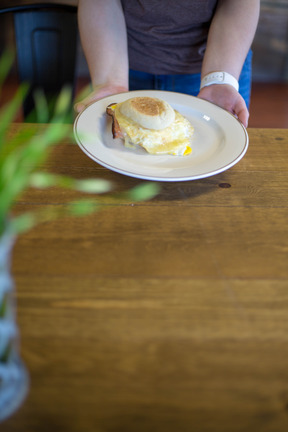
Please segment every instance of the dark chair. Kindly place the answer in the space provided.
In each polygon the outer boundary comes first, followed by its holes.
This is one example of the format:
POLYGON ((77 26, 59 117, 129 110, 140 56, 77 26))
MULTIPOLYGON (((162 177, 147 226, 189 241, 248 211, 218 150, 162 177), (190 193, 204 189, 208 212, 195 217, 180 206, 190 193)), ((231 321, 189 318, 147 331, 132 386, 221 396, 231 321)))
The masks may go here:
POLYGON ((14 19, 17 65, 20 82, 27 82, 30 86, 29 92, 24 102, 23 108, 24 114, 24 118, 33 121, 34 102, 33 95, 35 89, 42 89, 49 103, 50 113, 52 113, 55 100, 64 86, 70 86, 73 93, 74 89, 78 32, 77 21, 77 7, 66 5, 50 3, 34 3, 30 5, 17 6, 3 8, 0 12, 9 12, 13 13, 14 19))

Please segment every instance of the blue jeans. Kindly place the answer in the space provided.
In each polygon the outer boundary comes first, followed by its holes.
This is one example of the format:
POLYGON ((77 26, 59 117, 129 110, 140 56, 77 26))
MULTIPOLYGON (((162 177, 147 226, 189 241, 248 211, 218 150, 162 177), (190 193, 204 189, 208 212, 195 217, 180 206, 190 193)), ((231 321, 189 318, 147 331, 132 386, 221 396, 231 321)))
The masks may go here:
MULTIPOLYGON (((193 96, 197 96, 200 90, 201 74, 173 75, 157 75, 131 70, 129 72, 129 90, 162 90, 178 92, 192 95, 193 96)), ((248 110, 249 108, 251 91, 252 73, 252 51, 250 50, 244 63, 239 80, 239 92, 245 100, 248 110)))

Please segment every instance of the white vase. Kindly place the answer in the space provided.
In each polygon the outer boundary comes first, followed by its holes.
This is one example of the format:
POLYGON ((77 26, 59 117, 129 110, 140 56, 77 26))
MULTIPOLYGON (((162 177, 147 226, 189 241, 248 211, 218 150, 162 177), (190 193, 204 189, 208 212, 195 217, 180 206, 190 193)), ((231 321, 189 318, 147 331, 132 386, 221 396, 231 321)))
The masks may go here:
POLYGON ((14 239, 12 235, 7 232, 0 236, 0 422, 14 413, 24 400, 29 388, 29 377, 26 369, 20 357, 19 350, 19 333, 16 321, 15 296, 13 279, 11 275, 11 256, 14 243, 14 239))

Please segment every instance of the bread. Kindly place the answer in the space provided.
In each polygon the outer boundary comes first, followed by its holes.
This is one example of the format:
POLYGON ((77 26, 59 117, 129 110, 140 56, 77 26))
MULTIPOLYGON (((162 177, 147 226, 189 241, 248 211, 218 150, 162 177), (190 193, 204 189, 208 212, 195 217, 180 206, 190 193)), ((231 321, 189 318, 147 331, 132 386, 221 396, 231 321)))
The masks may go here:
POLYGON ((127 100, 121 104, 120 111, 121 113, 142 127, 149 129, 158 130, 164 129, 170 125, 175 119, 175 112, 173 109, 166 101, 155 98, 149 97, 135 97, 127 100))

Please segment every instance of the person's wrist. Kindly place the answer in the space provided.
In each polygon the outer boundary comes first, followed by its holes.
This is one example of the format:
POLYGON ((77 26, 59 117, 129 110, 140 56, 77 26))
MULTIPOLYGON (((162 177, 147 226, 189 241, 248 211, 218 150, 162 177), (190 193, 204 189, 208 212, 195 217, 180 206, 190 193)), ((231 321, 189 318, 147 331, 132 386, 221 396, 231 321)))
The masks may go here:
POLYGON ((237 79, 232 75, 226 72, 222 71, 217 71, 206 74, 201 81, 200 90, 205 87, 216 84, 223 85, 229 85, 233 87, 238 93, 239 89, 239 84, 237 79))

